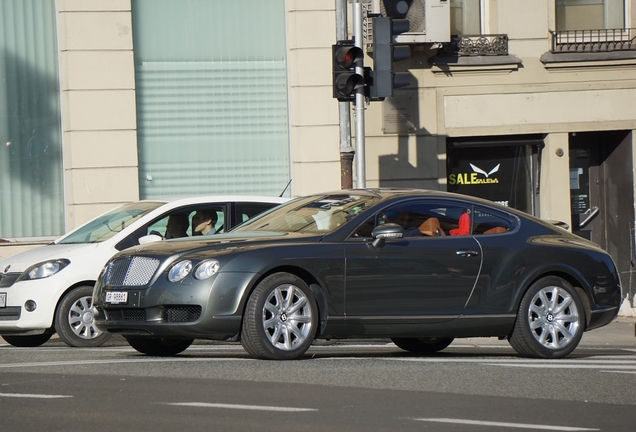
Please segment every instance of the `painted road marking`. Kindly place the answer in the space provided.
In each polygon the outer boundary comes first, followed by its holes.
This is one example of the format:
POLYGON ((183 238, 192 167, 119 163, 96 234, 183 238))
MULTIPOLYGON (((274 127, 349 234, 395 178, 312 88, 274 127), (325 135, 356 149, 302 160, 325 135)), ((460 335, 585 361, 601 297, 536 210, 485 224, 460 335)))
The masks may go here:
POLYGON ((71 398, 74 396, 66 395, 56 395, 34 394, 25 394, 5 393, 0 393, 0 397, 26 398, 39 398, 43 399, 64 398, 71 398))
POLYGON ((544 425, 540 425, 516 423, 481 421, 461 419, 441 418, 415 418, 416 421, 431 422, 455 424, 475 425, 484 426, 504 427, 509 428, 532 429, 558 431, 597 431, 601 429, 593 428, 585 428, 564 426, 544 425))
POLYGON ((195 402, 187 402, 185 403, 164 403, 165 405, 178 406, 204 407, 211 408, 235 409, 244 410, 256 410, 260 411, 283 412, 301 412, 318 411, 318 409, 271 406, 246 405, 234 404, 209 403, 195 402))

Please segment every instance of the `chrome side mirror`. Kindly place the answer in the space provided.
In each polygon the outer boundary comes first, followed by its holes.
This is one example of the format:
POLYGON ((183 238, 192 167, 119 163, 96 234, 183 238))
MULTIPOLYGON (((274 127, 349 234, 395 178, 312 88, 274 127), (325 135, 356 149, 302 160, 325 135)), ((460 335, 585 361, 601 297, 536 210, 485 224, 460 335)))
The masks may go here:
POLYGON ((374 229, 371 234, 374 240, 373 239, 372 245, 377 248, 383 247, 386 241, 386 239, 401 238, 403 237, 404 230, 402 226, 394 223, 388 223, 379 226, 374 229))

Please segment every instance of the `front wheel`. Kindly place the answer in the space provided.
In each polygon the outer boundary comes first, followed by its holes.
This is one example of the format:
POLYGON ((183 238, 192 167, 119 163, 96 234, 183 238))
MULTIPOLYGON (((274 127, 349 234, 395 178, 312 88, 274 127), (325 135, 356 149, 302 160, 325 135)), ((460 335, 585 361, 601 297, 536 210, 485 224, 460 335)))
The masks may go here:
POLYGON ((180 353, 184 351, 193 343, 194 339, 163 339, 147 338, 125 337, 128 343, 136 350, 141 353, 152 356, 172 356, 180 353))
POLYGON ((410 352, 426 354, 427 353, 434 353, 442 350, 449 346, 453 342, 454 338, 436 337, 424 337, 422 338, 392 338, 393 343, 402 349, 410 352))
POLYGON ((277 273, 267 277, 260 282, 250 296, 243 319, 241 338, 241 342, 245 350, 254 357, 262 359, 282 360, 295 359, 305 353, 313 341, 317 331, 318 323, 318 310, 313 294, 305 282, 295 275, 288 273, 277 273))
POLYGON ((96 347, 101 345, 110 339, 111 335, 98 329, 95 325, 92 304, 93 286, 80 286, 70 291, 65 295, 60 303, 55 316, 55 329, 61 340, 71 347, 96 347))
POLYGON ((47 342, 51 337, 54 332, 45 331, 45 333, 36 335, 16 336, 12 336, 8 335, 2 336, 5 341, 11 345, 17 347, 36 347, 41 345, 47 342))
POLYGON ((585 326, 584 308, 578 293, 567 281, 555 276, 549 276, 540 279, 531 285, 521 301, 513 331, 509 338, 509 343, 521 356, 541 358, 558 358, 565 357, 575 349, 580 342, 585 326))

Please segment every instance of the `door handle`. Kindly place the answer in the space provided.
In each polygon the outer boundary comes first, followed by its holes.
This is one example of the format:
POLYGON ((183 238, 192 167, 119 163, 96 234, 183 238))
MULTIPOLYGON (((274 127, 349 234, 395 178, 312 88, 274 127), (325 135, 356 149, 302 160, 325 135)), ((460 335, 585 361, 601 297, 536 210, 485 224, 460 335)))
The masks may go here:
POLYGON ((478 256, 479 252, 478 251, 468 250, 460 250, 456 252, 456 254, 462 257, 469 257, 478 256))
POLYGON ((599 212, 599 207, 595 206, 582 213, 588 216, 585 219, 579 223, 578 228, 580 229, 582 228, 590 222, 599 212))

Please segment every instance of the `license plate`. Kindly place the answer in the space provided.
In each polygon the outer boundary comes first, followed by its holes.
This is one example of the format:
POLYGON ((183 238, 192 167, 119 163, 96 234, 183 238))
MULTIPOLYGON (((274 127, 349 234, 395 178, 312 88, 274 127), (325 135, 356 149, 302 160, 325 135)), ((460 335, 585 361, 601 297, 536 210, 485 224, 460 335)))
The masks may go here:
POLYGON ((106 292, 105 302, 107 303, 114 304, 127 303, 128 292, 114 291, 112 292, 106 292))
POLYGON ((6 307, 6 305, 7 293, 0 293, 0 307, 2 308, 6 307))

